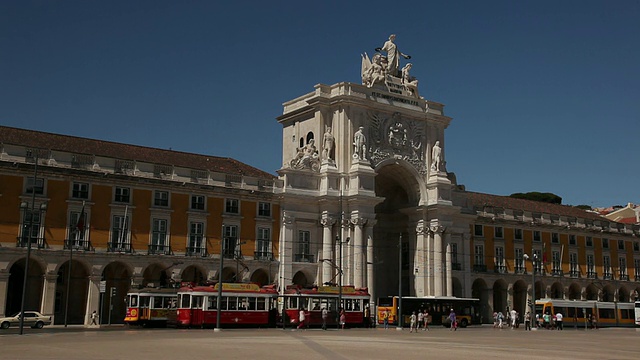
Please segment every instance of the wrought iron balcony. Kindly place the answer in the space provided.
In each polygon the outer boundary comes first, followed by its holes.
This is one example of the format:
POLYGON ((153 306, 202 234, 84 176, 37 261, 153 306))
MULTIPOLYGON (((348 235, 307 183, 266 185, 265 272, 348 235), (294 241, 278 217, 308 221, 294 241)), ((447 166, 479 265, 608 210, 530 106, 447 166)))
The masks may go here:
POLYGON ((602 278, 604 279, 602 280, 611 280, 613 279, 613 275, 610 273, 604 273, 602 278))
POLYGON ((242 258, 242 254, 240 250, 228 249, 225 248, 223 253, 223 257, 227 259, 237 259, 242 258))
POLYGON ((524 266, 518 266, 520 267, 515 267, 514 269, 514 273, 517 274, 525 274, 526 272, 526 270, 524 266))
MULTIPOLYGON (((31 237, 31 247, 33 248, 42 249, 46 247, 46 242, 44 238, 37 237, 31 237)), ((17 242, 16 247, 20 247, 24 248, 28 247, 29 239, 26 235, 22 237, 17 237, 17 242)))
POLYGON ((487 266, 485 265, 480 265, 477 264, 473 265, 473 271, 476 272, 487 272, 487 266))
POLYGON ((587 278, 590 279, 597 279, 597 273, 592 271, 588 271, 587 274, 587 278))
POLYGON ((294 257, 294 262, 306 262, 311 263, 315 262, 314 260, 314 256, 310 254, 295 254, 294 257))
POLYGON ((171 254, 171 249, 169 245, 159 244, 151 244, 149 245, 148 246, 148 254, 150 255, 159 254, 163 255, 167 255, 171 254))
POLYGON ((87 251, 91 251, 92 249, 91 242, 88 240, 83 240, 67 239, 64 243, 64 248, 65 250, 69 250, 73 248, 73 250, 87 251))
POLYGON ((269 261, 273 261, 274 259, 273 254, 272 252, 264 251, 255 251, 254 254, 254 259, 256 260, 269 261))
POLYGON ((627 274, 620 274, 620 280, 623 281, 629 281, 629 275, 627 274))
POLYGON ((130 253, 132 252, 132 248, 130 243, 110 242, 109 241, 107 251, 110 252, 130 253))
POLYGON ((570 270, 570 274, 569 272, 570 277, 575 278, 579 278, 580 276, 580 272, 577 270, 570 270))
POLYGON ((551 271, 551 275, 554 276, 558 277, 563 276, 563 274, 562 270, 558 269, 554 269, 551 271))
POLYGON ((495 264, 494 271, 497 273, 506 273, 506 266, 502 265, 495 264))
POLYGON ((185 253, 186 256, 197 256, 206 257, 208 254, 206 246, 197 246, 193 247, 187 247, 185 253))

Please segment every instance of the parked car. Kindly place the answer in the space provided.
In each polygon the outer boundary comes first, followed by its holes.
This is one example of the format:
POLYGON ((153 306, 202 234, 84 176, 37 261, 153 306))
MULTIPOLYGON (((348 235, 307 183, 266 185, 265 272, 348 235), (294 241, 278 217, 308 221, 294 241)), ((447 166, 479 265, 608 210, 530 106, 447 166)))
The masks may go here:
MULTIPOLYGON (((32 311, 25 311, 24 325, 29 327, 41 329, 45 325, 51 325, 51 316, 45 316, 38 312, 32 311)), ((14 316, 8 317, 0 318, 0 327, 5 330, 11 326, 19 326, 20 320, 20 313, 16 313, 14 316)))

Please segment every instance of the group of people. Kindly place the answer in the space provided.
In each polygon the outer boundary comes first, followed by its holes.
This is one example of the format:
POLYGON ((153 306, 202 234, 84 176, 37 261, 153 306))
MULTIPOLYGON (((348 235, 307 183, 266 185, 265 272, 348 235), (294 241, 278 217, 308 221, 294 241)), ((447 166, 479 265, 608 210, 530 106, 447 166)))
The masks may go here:
MULTIPOLYGON (((427 310, 418 311, 416 316, 416 311, 412 312, 410 319, 410 332, 418 332, 421 328, 424 332, 429 330, 430 317, 427 310)), ((387 321, 385 321, 385 328, 387 328, 387 321)))
MULTIPOLYGON (((513 329, 519 328, 520 318, 520 314, 514 309, 509 310, 508 307, 504 315, 501 311, 493 313, 493 328, 503 329, 505 327, 510 327, 513 329)), ((525 315, 525 319, 529 314, 529 313, 525 315)))

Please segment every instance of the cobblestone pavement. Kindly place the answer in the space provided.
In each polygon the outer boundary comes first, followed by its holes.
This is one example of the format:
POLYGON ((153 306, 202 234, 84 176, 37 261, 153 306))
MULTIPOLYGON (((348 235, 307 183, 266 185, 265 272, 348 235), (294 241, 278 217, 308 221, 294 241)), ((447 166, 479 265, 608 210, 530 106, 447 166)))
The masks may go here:
POLYGON ((542 330, 527 332, 521 330, 497 330, 485 326, 452 331, 442 328, 434 328, 427 332, 409 333, 408 329, 401 331, 394 329, 355 329, 322 331, 318 329, 301 330, 263 329, 225 329, 219 332, 209 329, 141 329, 113 328, 108 331, 101 329, 51 329, 51 331, 29 332, 22 336, 12 333, 0 332, 0 350, 3 359, 154 359, 305 359, 423 359, 427 358, 450 359, 640 359, 640 332, 635 329, 568 330, 562 331, 542 330))

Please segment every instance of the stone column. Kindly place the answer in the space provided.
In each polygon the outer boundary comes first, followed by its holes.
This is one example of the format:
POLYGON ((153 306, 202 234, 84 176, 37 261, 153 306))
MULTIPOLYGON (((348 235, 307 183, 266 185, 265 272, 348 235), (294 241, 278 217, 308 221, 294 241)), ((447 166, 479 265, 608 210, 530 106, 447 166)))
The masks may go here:
POLYGON ((353 283, 356 288, 361 288, 365 286, 365 282, 364 261, 365 255, 363 227, 364 227, 368 219, 360 218, 356 218, 351 220, 351 221, 354 226, 354 267, 353 265, 354 282, 353 283))
MULTIPOLYGON (((8 284, 10 273, 7 271, 0 271, 0 317, 4 317, 8 314, 5 314, 7 294, 8 284)), ((13 314, 9 314, 7 315, 11 315, 13 314)))
POLYGON ((54 314, 55 301, 55 293, 57 281, 58 276, 57 273, 49 273, 44 275, 44 283, 42 295, 41 312, 45 315, 50 315, 52 318, 52 322, 53 324, 55 313, 54 314))
MULTIPOLYGON (((101 308, 100 299, 100 289, 99 287, 101 279, 101 275, 94 275, 89 277, 89 284, 88 288, 85 315, 84 325, 86 326, 91 323, 90 314, 95 310, 99 314, 101 313, 100 308, 101 308)), ((100 321, 100 319, 97 320, 100 321)))
POLYGON ((453 296, 452 268, 452 263, 451 240, 451 236, 448 232, 445 234, 446 248, 445 268, 446 292, 446 296, 453 296))
POLYGON ((286 287, 286 286, 292 282, 293 275, 292 274, 293 247, 295 236, 294 232, 295 218, 285 213, 283 215, 281 229, 279 250, 280 266, 279 283, 280 289, 283 293, 286 287))
MULTIPOLYGON (((333 241, 332 234, 332 226, 336 223, 336 219, 327 216, 322 219, 321 223, 323 227, 322 252, 322 259, 327 260, 332 260, 332 245, 333 241)), ((333 275, 333 269, 329 261, 323 261, 321 264, 321 276, 318 280, 318 285, 321 285, 325 282, 331 281, 333 275)))
POLYGON ((442 242, 443 227, 439 226, 432 226, 431 230, 434 234, 434 250, 433 248, 434 256, 434 296, 443 296, 444 294, 443 287, 444 289, 443 276, 443 240, 442 242))
POLYGON ((428 287, 430 273, 429 268, 429 258, 428 245, 429 239, 428 230, 424 224, 424 220, 418 220, 416 227, 416 264, 418 268, 418 273, 414 275, 416 276, 415 286, 416 296, 420 297, 429 295, 429 285, 428 287))
POLYGON ((429 296, 433 296, 434 294, 435 271, 434 258, 434 233, 429 228, 427 231, 427 244, 426 248, 427 256, 427 279, 426 284, 427 282, 426 295, 429 296))
POLYGON ((367 254, 366 261, 367 265, 366 282, 371 299, 373 303, 377 303, 377 296, 375 288, 375 259, 374 255, 373 232, 373 228, 374 224, 373 221, 368 221, 368 225, 365 227, 365 231, 367 243, 367 254))

